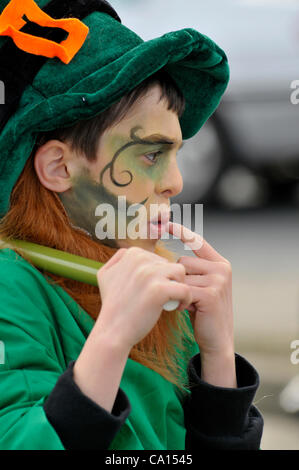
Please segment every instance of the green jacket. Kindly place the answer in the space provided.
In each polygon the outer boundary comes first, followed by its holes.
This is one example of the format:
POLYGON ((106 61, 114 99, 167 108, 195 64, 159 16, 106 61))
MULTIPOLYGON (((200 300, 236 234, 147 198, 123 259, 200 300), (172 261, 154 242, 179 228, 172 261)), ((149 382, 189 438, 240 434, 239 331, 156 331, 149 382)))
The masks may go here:
MULTIPOLYGON (((94 324, 94 320, 59 286, 49 284, 44 276, 25 260, 10 249, 1 249, 0 254, 0 338, 2 349, 2 359, 0 366, 0 449, 63 450, 64 446, 55 430, 48 420, 43 407, 45 401, 53 389, 59 377, 67 368, 69 363, 77 358, 94 324)), ((127 395, 132 406, 131 412, 110 446, 110 450, 141 449, 185 449, 185 440, 184 413, 181 401, 181 395, 176 387, 154 371, 128 358, 121 381, 120 387, 127 395)), ((186 370, 189 359, 200 351, 194 341, 186 358, 186 370)))

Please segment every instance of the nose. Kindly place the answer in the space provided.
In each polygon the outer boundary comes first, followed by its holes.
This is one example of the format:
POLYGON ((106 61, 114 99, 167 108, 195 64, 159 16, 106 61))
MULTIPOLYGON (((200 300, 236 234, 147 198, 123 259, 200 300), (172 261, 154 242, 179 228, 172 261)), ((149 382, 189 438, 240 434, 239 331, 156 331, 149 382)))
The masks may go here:
POLYGON ((156 188, 156 192, 160 195, 162 194, 164 197, 169 198, 173 197, 181 192, 183 188, 183 180, 182 175, 178 167, 177 162, 175 157, 167 167, 161 178, 157 181, 156 188))

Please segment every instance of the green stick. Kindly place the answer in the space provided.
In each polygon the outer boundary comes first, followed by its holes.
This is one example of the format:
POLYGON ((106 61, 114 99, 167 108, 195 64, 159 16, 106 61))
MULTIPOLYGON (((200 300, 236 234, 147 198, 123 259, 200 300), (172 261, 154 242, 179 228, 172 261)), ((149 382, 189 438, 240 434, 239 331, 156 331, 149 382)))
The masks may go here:
POLYGON ((0 245, 13 249, 19 247, 35 266, 56 275, 62 276, 74 280, 86 283, 91 285, 98 286, 96 274, 97 272, 104 264, 93 260, 59 250, 33 243, 21 240, 0 241, 0 245))
MULTIPOLYGON (((105 264, 90 259, 41 245, 21 240, 15 240, 13 239, 9 241, 0 240, 0 246, 13 249, 16 248, 20 248, 33 264, 37 267, 56 275, 96 286, 98 286, 97 279, 97 271, 105 264)), ((169 311, 175 310, 180 303, 176 300, 170 300, 164 304, 163 309, 169 311)))

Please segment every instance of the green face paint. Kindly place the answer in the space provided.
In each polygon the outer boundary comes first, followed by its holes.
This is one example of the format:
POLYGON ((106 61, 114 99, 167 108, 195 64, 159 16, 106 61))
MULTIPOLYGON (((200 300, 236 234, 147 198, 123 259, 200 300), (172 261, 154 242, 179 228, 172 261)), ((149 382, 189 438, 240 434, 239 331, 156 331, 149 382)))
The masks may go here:
MULTIPOLYGON (((115 218, 114 222, 115 226, 115 234, 119 233, 118 220, 125 220, 126 226, 136 217, 127 215, 127 211, 130 205, 136 204, 126 200, 124 211, 121 217, 119 211, 118 196, 112 193, 102 185, 94 181, 90 176, 88 171, 85 168, 78 177, 72 179, 72 189, 58 194, 63 204, 72 224, 88 232, 92 239, 99 241, 96 236, 95 229, 98 219, 95 214, 97 206, 102 203, 109 204, 114 210, 115 218)), ((100 242, 113 247, 118 246, 115 239, 106 238, 100 242)), ((140 203, 144 204, 145 200, 140 203)))
POLYGON ((129 143, 121 137, 115 137, 111 143, 113 158, 104 167, 100 173, 98 183, 92 176, 88 168, 82 167, 80 174, 72 178, 72 188, 59 195, 73 225, 86 231, 95 240, 99 240, 96 232, 96 226, 99 221, 96 215, 97 207, 102 204, 111 206, 114 220, 110 219, 108 231, 113 227, 114 231, 111 236, 99 241, 113 247, 117 247, 117 233, 127 233, 127 227, 136 217, 139 206, 145 205, 151 194, 141 201, 135 202, 129 201, 126 194, 126 202, 120 209, 118 196, 103 184, 103 177, 106 171, 109 171, 110 179, 118 192, 124 193, 120 188, 134 186, 130 189, 130 193, 139 186, 139 192, 144 192, 145 180, 158 181, 167 169, 169 162, 168 150, 172 143, 163 141, 154 141, 141 139, 135 134, 140 127, 131 128, 129 143), (145 161, 143 155, 157 153, 163 153, 163 157, 158 156, 157 162, 152 164, 145 161), (119 168, 126 168, 120 172, 126 174, 128 178, 122 178, 120 182, 118 177, 116 178, 115 173, 119 174, 119 168), (128 215, 128 209, 131 205, 136 208, 135 215, 128 215))
POLYGON ((158 151, 165 152, 172 144, 172 142, 159 141, 155 142, 139 138, 135 133, 142 128, 140 127, 135 127, 130 131, 131 140, 120 147, 115 153, 112 159, 102 170, 100 176, 100 181, 102 182, 104 173, 109 170, 111 179, 115 185, 121 187, 129 185, 133 181, 133 176, 131 172, 127 170, 125 170, 129 175, 129 181, 126 183, 121 183, 117 182, 114 176, 114 167, 117 159, 121 156, 124 158, 128 166, 136 171, 140 175, 146 177, 146 176, 156 180, 162 175, 169 163, 169 158, 159 158, 157 163, 153 165, 148 165, 144 162, 143 164, 138 158, 142 155, 158 152, 158 151))

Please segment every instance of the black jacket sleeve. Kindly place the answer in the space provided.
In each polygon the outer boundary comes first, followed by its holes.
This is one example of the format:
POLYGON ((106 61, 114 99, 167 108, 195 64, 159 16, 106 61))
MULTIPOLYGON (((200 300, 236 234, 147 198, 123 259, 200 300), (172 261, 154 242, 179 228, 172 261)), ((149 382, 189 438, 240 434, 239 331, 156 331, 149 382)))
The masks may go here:
POLYGON ((60 376, 53 390, 44 403, 44 410, 48 420, 55 430, 66 450, 107 450, 112 442, 115 436, 127 418, 131 411, 131 406, 127 396, 121 388, 119 388, 113 407, 110 413, 83 394, 73 379, 73 368, 75 361, 72 361, 65 372, 60 376))
MULTIPOLYGON (((188 366, 188 374, 191 393, 183 403, 186 432, 185 450, 194 451, 200 449, 259 449, 263 426, 263 418, 257 409, 251 404, 259 384, 259 377, 254 368, 242 356, 236 355, 236 364, 238 389, 216 387, 200 380, 201 370, 200 353, 190 359, 188 366)), ((59 378, 53 390, 44 404, 44 410, 49 421, 59 436, 66 450, 107 450, 131 411, 131 406, 127 395, 119 388, 113 408, 110 413, 85 396, 73 380, 74 361, 69 364, 68 368, 59 378)))
POLYGON ((263 428, 263 418, 259 411, 252 403, 259 384, 259 376, 253 366, 240 355, 235 354, 237 382, 237 388, 223 388, 209 384, 201 379, 201 359, 199 353, 191 358, 188 365, 188 375, 191 393, 187 397, 183 404, 185 420, 186 434, 185 442, 186 450, 193 451, 200 449, 231 450, 259 450, 263 428))

